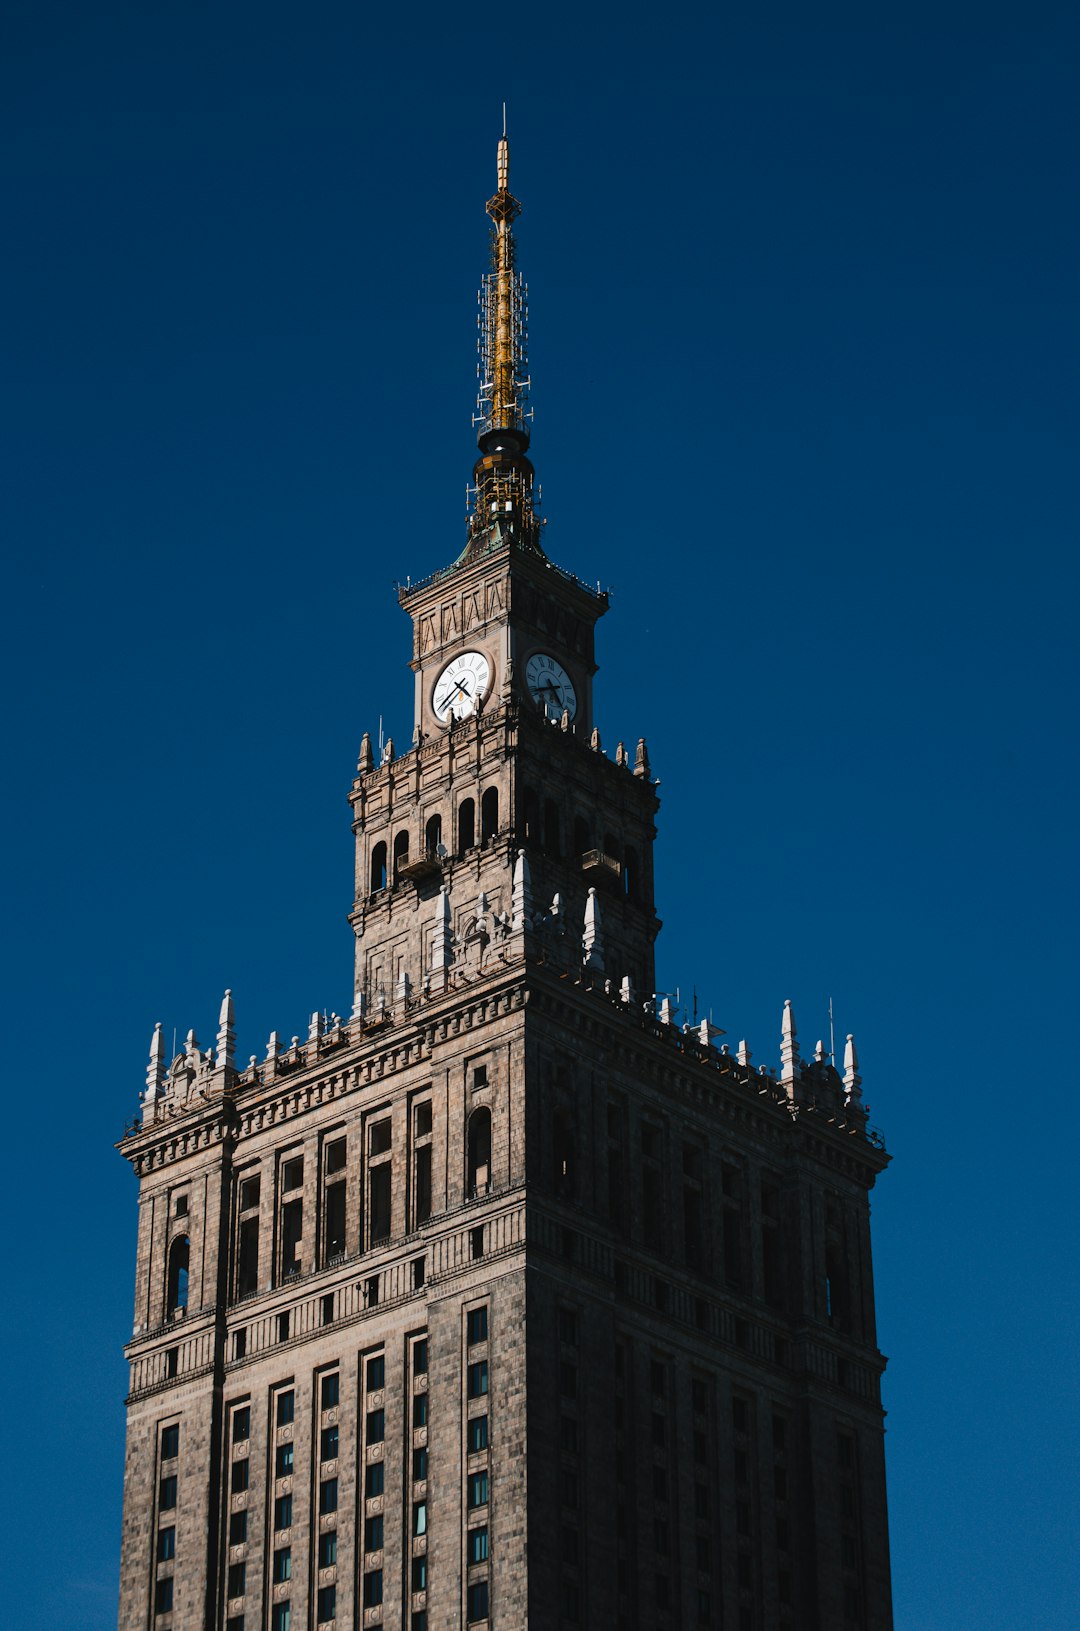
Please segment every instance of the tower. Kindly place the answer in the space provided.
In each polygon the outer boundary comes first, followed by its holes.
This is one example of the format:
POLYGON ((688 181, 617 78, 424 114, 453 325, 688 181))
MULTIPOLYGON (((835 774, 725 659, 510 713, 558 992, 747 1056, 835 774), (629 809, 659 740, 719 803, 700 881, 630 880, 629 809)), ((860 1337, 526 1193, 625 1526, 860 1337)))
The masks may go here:
POLYGON ((121 1631, 303 1631, 324 1626, 412 1631, 714 1627, 751 1631, 885 1631, 891 1624, 880 1381, 870 1251, 868 1191, 889 1157, 868 1125, 852 1038, 841 1076, 823 1048, 802 1059, 790 1003, 783 1006, 778 1071, 753 1066, 745 1042, 733 1054, 711 1025, 688 1026, 655 991, 652 845, 658 801, 645 741, 605 753, 593 711, 594 631, 608 600, 548 559, 537 510, 526 405, 525 314, 504 135, 490 215, 493 260, 483 286, 478 448, 465 546, 453 564, 398 593, 413 626, 414 737, 405 751, 363 740, 350 796, 355 844, 353 1008, 347 1018, 314 1012, 305 1035, 238 1066, 232 996, 225 993, 214 1049, 202 1050, 193 1031, 172 1062, 155 1030, 141 1115, 119 1143, 140 1181, 121 1573, 121 1631))

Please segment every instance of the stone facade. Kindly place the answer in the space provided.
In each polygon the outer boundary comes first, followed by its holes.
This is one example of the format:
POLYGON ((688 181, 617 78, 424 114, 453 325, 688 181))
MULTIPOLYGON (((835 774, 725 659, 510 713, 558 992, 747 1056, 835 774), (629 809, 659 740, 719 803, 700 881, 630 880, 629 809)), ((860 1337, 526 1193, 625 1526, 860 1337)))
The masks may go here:
MULTIPOLYGON (((350 796, 356 850, 354 1003, 349 1017, 314 1013, 307 1035, 238 1067, 231 996, 222 1005, 216 1049, 201 1050, 193 1033, 171 1063, 156 1031, 141 1116, 119 1144, 140 1182, 121 1574, 121 1631, 305 1631, 322 1626, 410 1631, 715 1627, 736 1631, 888 1631, 891 1620, 880 1379, 870 1254, 869 1191, 889 1157, 867 1123, 853 1043, 842 1076, 821 1050, 805 1061, 785 1006, 778 1071, 754 1068, 744 1044, 733 1055, 708 1025, 683 1025, 655 991, 652 845, 658 800, 644 742, 606 754, 593 718, 594 630, 607 598, 551 564, 525 524, 473 537, 456 566, 400 593, 414 626, 415 738, 405 753, 364 743, 350 796), (437 702, 448 665, 464 654, 486 681, 445 718, 437 702)), ((509 475, 524 481, 521 432, 509 475)))

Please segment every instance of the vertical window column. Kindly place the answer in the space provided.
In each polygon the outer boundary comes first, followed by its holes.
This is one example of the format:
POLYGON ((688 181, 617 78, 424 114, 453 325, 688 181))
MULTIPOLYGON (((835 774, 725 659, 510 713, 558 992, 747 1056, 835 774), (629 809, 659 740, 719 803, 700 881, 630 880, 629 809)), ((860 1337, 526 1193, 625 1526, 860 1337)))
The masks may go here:
POLYGON ((487 1622, 490 1612, 490 1445, 491 1427, 489 1409, 489 1306, 484 1304, 467 1309, 465 1322, 466 1414, 466 1435, 465 1454, 467 1517, 466 1540, 466 1623, 471 1626, 487 1622))
POLYGON ((178 1500, 179 1423, 172 1423, 161 1428, 158 1449, 158 1525, 156 1533, 154 1568, 154 1624, 163 1631, 173 1623, 171 1617, 174 1604, 174 1578, 176 1547, 176 1515, 178 1500))
POLYGON ((232 1408, 229 1415, 229 1481, 226 1499, 226 1624, 230 1631, 243 1631, 246 1607, 250 1473, 250 1447, 251 1417, 250 1406, 245 1403, 232 1408))
POLYGON ((732 1396, 732 1447, 736 1513, 736 1575, 738 1594, 738 1631, 754 1631, 756 1623, 755 1604, 755 1587, 752 1465, 754 1444, 753 1401, 740 1393, 732 1396))
POLYGON ((698 1376, 691 1379, 692 1443, 694 1490, 694 1538, 697 1598, 697 1624, 713 1625, 714 1575, 719 1573, 719 1561, 714 1554, 718 1529, 714 1528, 714 1470, 716 1463, 712 1409, 712 1388, 706 1378, 698 1376))
POLYGON ((278 1171, 278 1201, 279 1217, 278 1240, 278 1284, 302 1273, 303 1265, 304 1201, 303 1191, 304 1177, 304 1157, 300 1152, 281 1159, 278 1171))
POLYGON ((656 1623, 661 1626, 671 1624, 671 1559, 673 1550, 671 1536, 672 1496, 672 1424, 670 1420, 671 1365, 665 1358, 653 1357, 650 1362, 651 1425, 650 1436, 652 1445, 654 1598, 656 1623))
POLYGON ((346 1253, 347 1179, 347 1138, 343 1135, 325 1142, 323 1149, 323 1185, 321 1258, 323 1267, 344 1259, 346 1253))
POLYGON ((381 1352, 362 1359, 363 1421, 363 1456, 364 1478, 362 1548, 358 1547, 361 1568, 360 1589, 364 1624, 381 1623, 384 1591, 385 1457, 385 1357, 381 1352), (378 1614, 369 1616, 371 1610, 379 1610, 378 1614))
POLYGON ((410 1453, 409 1484, 413 1517, 411 1551, 409 1561, 410 1631, 427 1631, 427 1593, 430 1587, 427 1531, 428 1505, 428 1341, 425 1333, 412 1342, 409 1355, 410 1397, 410 1453), (423 1511, 423 1531, 418 1531, 416 1514, 423 1511))
POLYGON ((368 1122, 366 1129, 367 1142, 368 1192, 368 1245, 372 1247, 390 1239, 392 1222, 392 1124, 390 1115, 386 1114, 368 1122))
POLYGON ((632 1470, 636 1475, 637 1461, 629 1446, 636 1448, 628 1383, 631 1360, 628 1344, 621 1340, 616 1342, 614 1356, 615 1487, 616 1547, 617 1631, 628 1631, 635 1619, 633 1608, 635 1578, 634 1511, 632 1470))
POLYGON ((412 1137, 413 1141, 412 1164, 411 1227, 417 1229, 430 1218, 432 1211, 432 1179, 433 1159, 432 1100, 428 1097, 412 1104, 412 1137))
POLYGON ((558 1311, 560 1424, 560 1476, 566 1479, 563 1495, 574 1494, 578 1503, 568 1507, 564 1499, 559 1538, 560 1568, 560 1617, 567 1625, 574 1626, 581 1622, 581 1564, 582 1560, 580 1494, 581 1489, 583 1424, 580 1413, 579 1384, 579 1313, 573 1309, 561 1306, 558 1311))
POLYGON ((338 1508, 340 1437, 340 1374, 335 1370, 324 1373, 319 1379, 318 1454, 319 1510, 314 1562, 315 1576, 316 1624, 321 1625, 335 1621, 337 1616, 338 1508))
POLYGON ((298 1474, 295 1461, 295 1394, 291 1385, 275 1391, 271 1399, 272 1421, 272 1455, 273 1531, 271 1551, 271 1631, 290 1631, 291 1623, 293 1532, 302 1533, 303 1513, 296 1510, 297 1497, 305 1482, 298 1474))
POLYGON ((776 1556, 776 1569, 779 1631, 792 1631, 792 1565, 789 1514, 790 1488, 790 1432, 787 1418, 774 1412, 772 1419, 773 1480, 776 1556))

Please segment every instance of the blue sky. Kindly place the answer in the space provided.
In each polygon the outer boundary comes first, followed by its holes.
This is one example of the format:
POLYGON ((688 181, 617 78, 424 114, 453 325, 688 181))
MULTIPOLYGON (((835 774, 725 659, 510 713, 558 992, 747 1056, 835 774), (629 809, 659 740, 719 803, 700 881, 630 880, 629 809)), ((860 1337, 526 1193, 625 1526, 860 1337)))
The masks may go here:
POLYGON ((686 988, 761 1061, 777 1060, 782 1000, 791 997, 805 1047, 825 1031, 828 997, 860 1045, 866 1095, 895 1157, 873 1197, 897 1623, 905 1631, 1061 1631, 1076 1625, 1075 1219, 1077 394, 1076 9, 1065 4, 700 7, 368 8, 340 5, 8 3, 0 17, 0 169, 5 203, 0 518, 6 561, 4 824, 7 1019, 9 1398, 25 1398, 7 1433, 11 1624, 114 1625, 125 1379, 120 1347, 130 1328, 136 1186, 111 1145, 136 1107, 153 1022, 211 1039, 222 989, 233 987, 242 1057, 350 998, 351 843, 345 798, 363 729, 411 730, 409 632, 390 585, 448 563, 459 550, 473 446, 474 318, 502 97, 509 101, 522 266, 530 282, 534 444, 554 559, 615 592, 599 634, 598 719, 607 744, 645 734, 663 798, 657 854, 661 984, 686 988))

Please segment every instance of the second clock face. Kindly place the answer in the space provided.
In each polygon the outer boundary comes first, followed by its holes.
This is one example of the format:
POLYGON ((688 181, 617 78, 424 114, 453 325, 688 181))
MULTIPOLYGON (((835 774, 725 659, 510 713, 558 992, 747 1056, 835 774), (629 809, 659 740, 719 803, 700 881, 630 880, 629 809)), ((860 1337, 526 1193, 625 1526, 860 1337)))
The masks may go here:
POLYGON ((486 695, 491 679, 491 665, 486 656, 476 651, 468 651, 457 656, 444 668, 436 682, 432 700, 433 711, 440 723, 448 723, 451 711, 459 721, 474 714, 478 702, 486 695))
POLYGON ((575 717, 577 709, 577 699, 574 686, 565 669, 551 655, 544 653, 535 653, 527 662, 525 672, 527 688, 534 701, 551 717, 560 717, 565 710, 571 720, 575 717))

